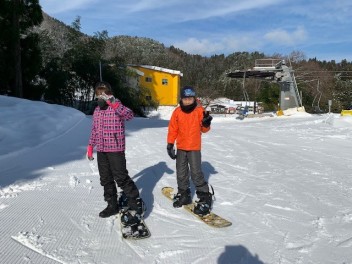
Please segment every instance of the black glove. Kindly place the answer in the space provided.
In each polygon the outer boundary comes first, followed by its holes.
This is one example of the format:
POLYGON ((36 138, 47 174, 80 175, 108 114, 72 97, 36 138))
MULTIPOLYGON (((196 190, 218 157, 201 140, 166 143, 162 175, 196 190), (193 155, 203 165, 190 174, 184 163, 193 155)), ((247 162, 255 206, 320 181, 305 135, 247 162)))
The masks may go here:
POLYGON ((203 112, 202 126, 206 128, 210 127, 211 123, 211 122, 213 118, 214 117, 210 116, 209 111, 205 111, 207 112, 203 112))
POLYGON ((176 155, 174 147, 174 144, 170 143, 168 143, 167 146, 167 152, 171 159, 176 159, 177 155, 176 155))

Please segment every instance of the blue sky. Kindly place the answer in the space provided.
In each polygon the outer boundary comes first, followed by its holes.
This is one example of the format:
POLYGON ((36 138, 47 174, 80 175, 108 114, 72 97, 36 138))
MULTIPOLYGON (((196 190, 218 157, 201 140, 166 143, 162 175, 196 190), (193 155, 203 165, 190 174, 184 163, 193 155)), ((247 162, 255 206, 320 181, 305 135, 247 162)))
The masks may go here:
POLYGON ((130 0, 126 1, 118 0, 39 0, 44 12, 70 26, 77 16, 81 17, 81 31, 89 35, 106 30, 110 37, 121 35, 144 37, 150 38, 162 43, 168 47, 172 45, 183 50, 188 53, 209 56, 216 54, 229 54, 240 51, 259 51, 268 56, 275 54, 288 55, 294 51, 299 51, 304 53, 307 59, 315 57, 319 60, 334 60, 339 63, 343 58, 352 61, 352 1, 348 0, 216 0, 130 0))

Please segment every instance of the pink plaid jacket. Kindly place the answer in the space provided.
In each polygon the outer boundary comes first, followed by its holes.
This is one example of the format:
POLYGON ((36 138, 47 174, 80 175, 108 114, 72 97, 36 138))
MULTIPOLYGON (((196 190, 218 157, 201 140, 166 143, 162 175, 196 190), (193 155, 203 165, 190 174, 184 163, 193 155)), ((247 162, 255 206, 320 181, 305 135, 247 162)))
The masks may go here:
POLYGON ((89 140, 89 144, 96 148, 97 151, 102 152, 121 152, 125 151, 125 121, 131 120, 134 115, 132 111, 128 108, 120 103, 116 110, 109 106, 106 110, 102 110, 98 107, 95 108, 93 115, 93 120, 91 134, 89 140))

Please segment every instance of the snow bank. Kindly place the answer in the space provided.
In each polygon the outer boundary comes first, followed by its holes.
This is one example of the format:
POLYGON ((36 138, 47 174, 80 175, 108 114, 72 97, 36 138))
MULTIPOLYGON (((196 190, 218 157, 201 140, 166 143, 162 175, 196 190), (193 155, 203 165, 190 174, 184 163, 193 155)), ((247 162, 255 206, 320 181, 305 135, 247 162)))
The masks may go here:
POLYGON ((4 145, 4 141, 8 146, 10 143, 10 148, 0 148, 0 156, 17 153, 29 148, 36 146, 54 138, 63 133, 67 132, 67 128, 73 127, 86 116, 81 112, 72 108, 51 104, 39 101, 33 101, 5 96, 0 96, 0 118, 1 122, 0 131, 0 145, 4 145))
POLYGON ((155 118, 163 120, 170 120, 172 113, 176 107, 174 106, 159 106, 157 110, 152 110, 147 113, 147 117, 151 118, 155 118))
POLYGON ((325 122, 330 125, 337 128, 352 128, 352 116, 342 116, 339 114, 328 114, 326 118, 325 122))

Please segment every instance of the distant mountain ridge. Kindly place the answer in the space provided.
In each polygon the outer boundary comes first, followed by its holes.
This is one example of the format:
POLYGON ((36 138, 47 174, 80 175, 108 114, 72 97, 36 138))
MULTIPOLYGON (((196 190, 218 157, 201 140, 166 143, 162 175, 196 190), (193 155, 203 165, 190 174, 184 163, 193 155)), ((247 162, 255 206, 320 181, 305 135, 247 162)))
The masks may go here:
MULTIPOLYGON (((120 36, 109 37, 106 41, 106 46, 104 56, 107 60, 114 57, 118 57, 123 58, 126 63, 135 64, 153 64, 154 58, 162 56, 164 60, 170 50, 161 43, 152 39, 143 37, 136 37, 120 35, 120 36)), ((64 52, 68 50, 71 46, 71 41, 69 37, 69 33, 79 34, 82 39, 94 37, 75 31, 71 26, 67 25, 43 12, 43 21, 36 31, 46 35, 51 40, 52 48, 56 51, 58 56, 62 56, 64 52)))

